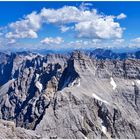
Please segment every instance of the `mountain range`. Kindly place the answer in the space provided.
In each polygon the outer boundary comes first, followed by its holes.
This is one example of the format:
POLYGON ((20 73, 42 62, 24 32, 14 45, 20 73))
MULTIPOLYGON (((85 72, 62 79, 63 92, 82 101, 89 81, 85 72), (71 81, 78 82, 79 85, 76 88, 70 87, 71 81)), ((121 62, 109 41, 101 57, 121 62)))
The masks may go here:
POLYGON ((98 49, 90 51, 81 51, 77 50, 65 53, 59 53, 47 52, 42 54, 30 52, 0 53, 0 130, 1 134, 0 138, 53 138, 72 139, 115 138, 122 138, 127 139, 140 138, 140 51, 125 53, 116 53, 110 50, 98 49))

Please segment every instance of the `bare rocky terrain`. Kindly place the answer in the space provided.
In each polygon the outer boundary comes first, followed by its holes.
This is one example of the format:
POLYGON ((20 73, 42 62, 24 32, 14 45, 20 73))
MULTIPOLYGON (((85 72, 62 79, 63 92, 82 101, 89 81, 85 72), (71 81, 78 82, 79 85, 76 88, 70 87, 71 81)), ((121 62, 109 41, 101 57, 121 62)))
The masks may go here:
POLYGON ((98 52, 85 52, 75 51, 68 55, 64 54, 50 54, 44 55, 32 53, 12 53, 8 54, 4 53, 0 53, 0 128, 1 138, 67 138, 78 139, 95 138, 123 138, 127 139, 140 138, 140 67, 139 52, 132 54, 116 54, 109 51, 104 51, 98 50, 98 52))
POLYGON ((0 120, 0 139, 39 139, 41 138, 40 134, 39 134, 32 130, 28 130, 23 128, 17 127, 16 127, 14 122, 10 121, 2 120, 0 120))

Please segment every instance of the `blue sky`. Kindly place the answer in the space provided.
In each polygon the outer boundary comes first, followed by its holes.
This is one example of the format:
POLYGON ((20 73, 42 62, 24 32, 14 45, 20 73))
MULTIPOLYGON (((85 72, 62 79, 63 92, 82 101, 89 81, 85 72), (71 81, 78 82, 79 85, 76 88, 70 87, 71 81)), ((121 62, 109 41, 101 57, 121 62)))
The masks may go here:
POLYGON ((17 50, 50 49, 54 50, 66 48, 67 49, 81 49, 108 48, 121 50, 126 49, 138 49, 140 46, 140 31, 139 27, 140 19, 140 2, 101 2, 96 2, 0 2, 0 50, 6 49, 9 50, 17 50))

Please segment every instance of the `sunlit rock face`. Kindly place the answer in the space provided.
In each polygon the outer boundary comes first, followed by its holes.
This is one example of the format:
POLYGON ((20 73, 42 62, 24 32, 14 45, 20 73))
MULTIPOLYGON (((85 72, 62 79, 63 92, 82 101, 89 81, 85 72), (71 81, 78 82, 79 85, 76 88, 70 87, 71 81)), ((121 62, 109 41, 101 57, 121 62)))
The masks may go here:
POLYGON ((127 54, 116 54, 109 52, 101 52, 101 50, 96 50, 100 52, 85 52, 75 51, 68 55, 64 54, 51 54, 43 55, 32 53, 17 53, 7 54, 1 53, 0 57, 4 59, 0 59, 0 116, 2 120, 6 120, 14 122, 16 128, 27 129, 34 130, 33 133, 39 137, 44 138, 140 138, 140 61, 138 58, 138 53, 136 53, 135 57, 127 54), (108 59, 106 54, 110 54, 108 59))

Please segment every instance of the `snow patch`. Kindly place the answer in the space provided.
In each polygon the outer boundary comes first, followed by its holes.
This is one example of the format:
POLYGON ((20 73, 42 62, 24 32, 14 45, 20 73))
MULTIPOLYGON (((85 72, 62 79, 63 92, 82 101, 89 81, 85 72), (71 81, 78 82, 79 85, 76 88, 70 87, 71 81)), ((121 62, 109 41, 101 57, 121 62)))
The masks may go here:
POLYGON ((37 81, 35 85, 38 89, 39 91, 40 92, 41 92, 43 88, 42 84, 38 81, 37 81))
POLYGON ((81 118, 83 122, 84 117, 82 115, 81 118))
POLYGON ((111 76, 110 80, 110 84, 113 86, 113 90, 115 90, 117 86, 113 78, 111 76))
POLYGON ((110 104, 108 102, 100 98, 100 97, 93 93, 92 96, 96 99, 106 104, 110 104))
POLYGON ((105 135, 107 131, 107 130, 105 126, 104 125, 100 126, 102 127, 102 131, 105 135))
POLYGON ((132 84, 134 87, 135 84, 132 80, 132 84))
POLYGON ((78 82, 77 87, 81 86, 80 85, 80 79, 78 79, 78 82))
POLYGON ((15 80, 14 77, 11 81, 12 82, 16 81, 15 80))
POLYGON ((137 83, 140 84, 140 80, 136 80, 137 83))
POLYGON ((80 85, 80 78, 75 79, 73 82, 72 82, 70 86, 72 86, 72 87, 76 85, 78 88, 80 85))
POLYGON ((108 133, 107 132, 107 129, 104 124, 102 119, 101 122, 101 129, 104 134, 108 133))
POLYGON ((74 81, 69 85, 73 87, 75 85, 76 81, 75 79, 74 81))
POLYGON ((36 78, 38 81, 39 76, 40 75, 36 73, 36 78))

